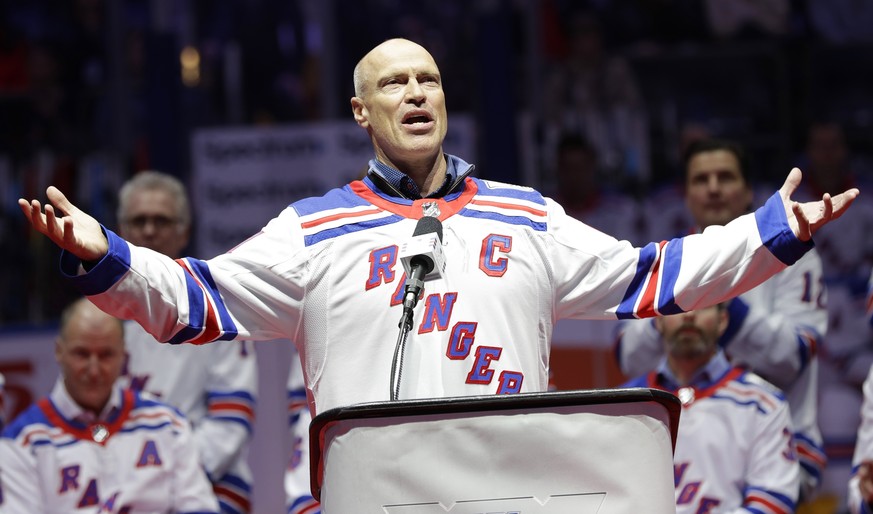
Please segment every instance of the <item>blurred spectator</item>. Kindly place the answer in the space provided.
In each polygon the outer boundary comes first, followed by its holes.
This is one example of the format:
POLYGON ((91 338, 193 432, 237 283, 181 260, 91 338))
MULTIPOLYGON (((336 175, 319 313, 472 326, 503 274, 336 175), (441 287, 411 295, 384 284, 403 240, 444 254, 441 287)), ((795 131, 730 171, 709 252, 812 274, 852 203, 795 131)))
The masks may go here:
MULTIPOLYGON (((862 402, 861 386, 873 361, 873 349, 865 315, 867 284, 873 259, 873 199, 867 194, 852 206, 856 210, 850 218, 837 220, 831 233, 821 233, 814 239, 823 262, 823 277, 828 289, 828 332, 820 347, 819 419, 829 464, 824 472, 821 492, 822 498, 830 498, 841 510, 846 507, 845 486, 851 472, 851 458, 857 434, 858 413, 862 402)), ((812 122, 807 129, 804 152, 797 163, 804 173, 804 183, 796 193, 798 199, 820 198, 825 193, 830 193, 847 184, 863 189, 872 183, 864 172, 866 165, 850 149, 843 126, 831 120, 812 122)))
POLYGON ((601 168, 619 187, 630 186, 648 181, 650 175, 649 134, 645 109, 634 72, 628 62, 620 56, 611 53, 605 48, 599 20, 585 11, 574 14, 566 24, 567 52, 547 77, 543 89, 543 123, 546 130, 546 146, 553 145, 559 134, 565 132, 581 133, 596 150, 601 168))
POLYGON ((799 489, 800 471, 791 434, 791 415, 783 393, 747 369, 731 365, 717 342, 728 326, 728 311, 724 303, 712 307, 653 319, 664 354, 656 370, 627 383, 625 387, 646 387, 664 390, 676 395, 683 404, 674 454, 677 514, 699 514, 705 512, 794 512, 799 489))
MULTIPOLYGON (((852 514, 868 514, 873 513, 873 366, 868 366, 867 374, 863 384, 862 402, 858 410, 861 419, 856 423, 857 429, 857 443, 853 451, 851 476, 848 489, 848 506, 852 514)), ((869 279, 870 291, 867 305, 866 320, 873 326, 873 273, 869 279)), ((856 416, 851 417, 857 421, 856 416)))
MULTIPOLYGON (((180 409, 191 421, 193 428, 193 439, 200 462, 209 477, 223 513, 240 514, 251 512, 252 476, 247 460, 257 394, 257 363, 252 343, 247 341, 225 344, 193 345, 160 344, 137 323, 128 320, 125 324, 125 342, 128 355, 123 377, 132 389, 147 391, 180 409)), ((152 171, 138 173, 123 186, 119 194, 119 234, 130 242, 178 259, 188 242, 192 220, 186 191, 181 181, 169 175, 152 171)))
POLYGON ((706 8, 710 28, 715 36, 719 38, 728 38, 742 36, 782 36, 788 34, 791 5, 789 0, 705 0, 706 8))
POLYGON ((5 428, 0 439, 0 511, 11 513, 109 512, 216 513, 218 506, 205 475, 198 463, 189 423, 177 410, 150 397, 122 389, 117 382, 124 362, 123 322, 102 312, 87 299, 81 297, 64 311, 55 348, 55 356, 61 373, 50 394, 33 404, 5 428))
POLYGON ((288 419, 291 444, 291 451, 285 473, 284 484, 286 499, 287 514, 320 514, 320 504, 311 496, 310 468, 309 427, 312 419, 307 400, 302 369, 299 357, 296 353, 293 357, 286 388, 288 404, 288 419))
POLYGON ((565 209, 568 214, 603 232, 620 239, 631 241, 635 246, 648 242, 641 233, 641 227, 643 223, 641 210, 634 198, 610 186, 599 172, 597 151, 582 137, 574 134, 565 134, 558 142, 555 161, 556 189, 553 196, 565 209))

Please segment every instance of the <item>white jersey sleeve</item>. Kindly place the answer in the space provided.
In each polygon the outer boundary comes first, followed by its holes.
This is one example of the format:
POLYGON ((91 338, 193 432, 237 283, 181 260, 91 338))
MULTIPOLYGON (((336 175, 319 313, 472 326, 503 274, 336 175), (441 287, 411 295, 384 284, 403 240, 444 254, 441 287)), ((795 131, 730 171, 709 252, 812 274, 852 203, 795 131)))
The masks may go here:
MULTIPOLYGON (((820 259, 815 251, 810 251, 793 265, 780 272, 758 287, 729 302, 730 322, 721 343, 733 362, 748 367, 781 389, 788 390, 816 354, 817 346, 827 330, 826 292, 820 259)), ((664 352, 657 332, 650 321, 628 321, 622 325, 617 351, 620 367, 626 375, 635 376, 653 370, 664 352)))
POLYGON ((857 472, 860 465, 865 462, 873 462, 873 367, 871 367, 863 386, 863 401, 861 413, 861 421, 855 446, 852 467, 852 476, 849 483, 848 492, 848 504, 852 514, 873 514, 873 506, 866 504, 862 499, 857 472))
POLYGON ((0 441, 0 514, 26 514, 47 512, 42 492, 35 478, 37 474, 37 461, 34 455, 23 446, 15 443, 11 438, 3 437, 0 441))

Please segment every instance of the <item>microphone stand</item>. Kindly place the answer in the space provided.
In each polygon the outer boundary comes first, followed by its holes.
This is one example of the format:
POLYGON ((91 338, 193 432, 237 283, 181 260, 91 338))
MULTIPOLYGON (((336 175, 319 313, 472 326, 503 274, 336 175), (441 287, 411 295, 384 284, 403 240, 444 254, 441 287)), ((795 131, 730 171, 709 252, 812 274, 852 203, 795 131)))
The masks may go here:
POLYGON ((406 340, 409 332, 412 327, 412 309, 408 308, 404 305, 403 313, 399 325, 400 330, 396 344, 392 362, 390 393, 390 400, 394 401, 398 399, 403 367, 403 360, 405 353, 406 340))
POLYGON ((407 281, 405 288, 405 294, 403 304, 403 310, 399 326, 400 330, 396 344, 392 362, 390 393, 390 400, 393 401, 399 398, 400 381, 402 376, 403 363, 405 352, 406 341, 413 324, 413 317, 414 309, 418 301, 418 296, 424 285, 422 278, 432 269, 432 265, 428 268, 416 267, 407 281))

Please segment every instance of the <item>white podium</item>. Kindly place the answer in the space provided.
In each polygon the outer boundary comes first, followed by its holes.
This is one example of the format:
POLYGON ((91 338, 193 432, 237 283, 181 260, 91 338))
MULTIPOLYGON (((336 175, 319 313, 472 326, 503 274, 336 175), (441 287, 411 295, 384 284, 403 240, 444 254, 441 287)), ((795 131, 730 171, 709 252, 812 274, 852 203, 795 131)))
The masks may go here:
POLYGON ((674 486, 672 459, 681 406, 675 395, 652 389, 613 389, 370 403, 335 409, 319 414, 310 425, 311 489, 326 514, 376 513, 385 514, 582 514, 675 513, 674 486))

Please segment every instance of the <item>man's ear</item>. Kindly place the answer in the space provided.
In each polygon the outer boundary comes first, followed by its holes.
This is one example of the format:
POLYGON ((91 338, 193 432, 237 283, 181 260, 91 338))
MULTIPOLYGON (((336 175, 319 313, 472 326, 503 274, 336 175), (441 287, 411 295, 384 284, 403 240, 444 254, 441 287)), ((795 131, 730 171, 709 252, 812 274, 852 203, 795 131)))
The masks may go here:
POLYGON ((729 324, 729 314, 727 309, 727 305, 723 305, 718 308, 719 315, 718 326, 718 335, 720 338, 727 328, 729 324))
POLYGON ((358 97, 351 97, 351 104, 354 118, 358 125, 365 129, 368 128, 368 112, 366 107, 362 99, 358 97))

